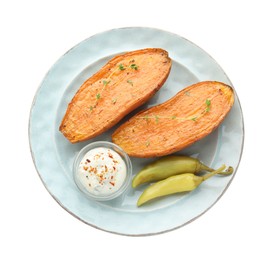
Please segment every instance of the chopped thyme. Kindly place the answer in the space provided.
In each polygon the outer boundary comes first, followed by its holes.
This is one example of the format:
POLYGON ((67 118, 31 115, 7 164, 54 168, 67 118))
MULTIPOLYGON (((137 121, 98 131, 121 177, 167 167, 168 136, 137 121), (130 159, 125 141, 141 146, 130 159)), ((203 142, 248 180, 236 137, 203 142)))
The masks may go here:
POLYGON ((160 122, 159 121, 159 116, 157 114, 155 117, 156 123, 160 122))
POLYGON ((205 104, 206 104, 206 108, 201 112, 195 115, 196 116, 188 117, 177 117, 176 115, 168 116, 153 115, 149 116, 150 115, 138 116, 137 118, 141 119, 141 118, 146 120, 148 122, 149 119, 153 119, 154 118, 156 123, 159 123, 159 119, 166 119, 177 120, 182 122, 187 120, 196 121, 197 121, 199 117, 201 117, 205 115, 205 112, 209 112, 211 108, 211 101, 210 99, 206 99, 205 104))
POLYGON ((131 68, 135 70, 139 69, 137 68, 139 67, 135 64, 131 64, 130 67, 131 68))
POLYGON ((124 68, 123 64, 119 64, 119 69, 121 70, 125 70, 125 66, 124 68))
POLYGON ((110 83, 110 79, 109 81, 103 80, 103 85, 106 86, 110 83))
POLYGON ((96 93, 96 98, 97 100, 101 98, 101 96, 99 92, 97 95, 96 93))
POLYGON ((211 101, 208 99, 206 99, 206 112, 209 112, 210 111, 211 101))
POLYGON ((93 106, 90 106, 89 110, 90 109, 91 112, 93 110, 93 106))
POLYGON ((132 86, 133 86, 133 82, 131 80, 127 80, 127 84, 128 83, 132 86))

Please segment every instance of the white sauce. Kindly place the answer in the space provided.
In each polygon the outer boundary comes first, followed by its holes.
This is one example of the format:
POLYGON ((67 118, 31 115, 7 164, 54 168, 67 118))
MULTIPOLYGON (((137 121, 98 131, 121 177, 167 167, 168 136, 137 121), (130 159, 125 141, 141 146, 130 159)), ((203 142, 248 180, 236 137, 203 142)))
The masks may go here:
POLYGON ((109 195, 117 190, 121 187, 125 180, 126 176, 126 167, 125 163, 119 154, 111 149, 107 148, 100 147, 91 150, 86 153, 79 165, 77 175, 78 179, 80 182, 88 192, 94 195, 109 195))

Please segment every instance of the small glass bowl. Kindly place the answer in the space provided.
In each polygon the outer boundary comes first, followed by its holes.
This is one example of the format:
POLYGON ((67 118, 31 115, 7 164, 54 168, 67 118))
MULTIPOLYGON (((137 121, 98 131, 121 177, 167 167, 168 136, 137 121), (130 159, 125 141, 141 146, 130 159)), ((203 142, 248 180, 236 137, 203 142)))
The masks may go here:
POLYGON ((131 161, 129 157, 125 151, 117 145, 113 143, 105 141, 98 141, 89 144, 81 149, 75 158, 73 166, 73 174, 74 180, 78 188, 88 197, 95 200, 100 201, 104 201, 111 200, 121 195, 127 189, 131 179, 132 175, 132 166, 131 161), (110 149, 116 152, 120 155, 124 162, 126 166, 126 175, 125 179, 123 183, 119 189, 110 194, 102 195, 104 194, 98 195, 96 195, 89 192, 80 181, 77 177, 77 173, 79 165, 86 153, 95 148, 101 148, 99 147, 110 149))

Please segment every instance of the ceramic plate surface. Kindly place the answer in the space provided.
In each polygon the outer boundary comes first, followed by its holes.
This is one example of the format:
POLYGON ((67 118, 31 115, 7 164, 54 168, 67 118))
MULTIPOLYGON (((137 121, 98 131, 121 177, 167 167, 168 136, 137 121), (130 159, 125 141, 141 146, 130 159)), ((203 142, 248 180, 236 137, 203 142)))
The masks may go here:
MULTIPOLYGON (((32 155, 38 173, 48 191, 61 206, 77 218, 94 227, 110 232, 126 235, 147 235, 165 232, 187 224, 208 210, 221 196, 227 188, 234 176, 222 177, 216 176, 201 184, 199 188, 190 193, 173 195, 153 202, 137 209, 136 202, 145 186, 135 189, 129 188, 126 194, 111 201, 105 202, 96 202, 89 199, 80 192, 73 180, 72 166, 74 158, 81 148, 91 142, 100 140, 111 141, 111 135, 116 127, 92 140, 77 144, 71 144, 58 130, 62 118, 68 104, 81 84, 103 66, 112 57, 123 52, 150 47, 162 48, 168 51, 173 63, 170 75, 162 88, 148 103, 129 115, 130 116, 141 109, 161 103, 172 97, 183 88, 197 82, 207 80, 214 80, 223 82, 232 86, 232 84, 223 70, 207 53, 191 42, 177 35, 156 29, 148 28, 124 28, 112 30, 92 36, 74 47, 61 57, 49 71, 42 82, 35 96, 30 114, 29 127, 29 136, 32 155)), ((243 147, 244 131, 242 111, 236 93, 235 104, 221 126, 207 137, 178 153, 197 157, 206 164, 216 168, 223 164, 232 165, 236 171, 239 164, 243 147)), ((134 175, 146 164, 153 159, 138 159, 132 158, 134 175)))

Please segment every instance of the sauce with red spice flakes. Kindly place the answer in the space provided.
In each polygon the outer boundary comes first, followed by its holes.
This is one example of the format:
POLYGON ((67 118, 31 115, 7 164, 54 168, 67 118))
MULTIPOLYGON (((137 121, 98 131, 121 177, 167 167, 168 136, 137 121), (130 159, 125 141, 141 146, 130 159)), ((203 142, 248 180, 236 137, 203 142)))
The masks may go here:
POLYGON ((125 163, 119 154, 113 150, 108 148, 100 147, 91 150, 85 154, 79 165, 78 169, 77 174, 78 179, 88 192, 95 195, 108 195, 116 191, 121 187, 125 180, 126 176, 126 167, 125 163))

